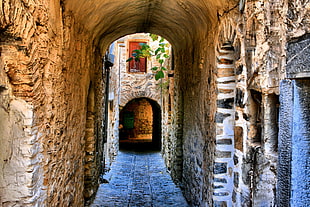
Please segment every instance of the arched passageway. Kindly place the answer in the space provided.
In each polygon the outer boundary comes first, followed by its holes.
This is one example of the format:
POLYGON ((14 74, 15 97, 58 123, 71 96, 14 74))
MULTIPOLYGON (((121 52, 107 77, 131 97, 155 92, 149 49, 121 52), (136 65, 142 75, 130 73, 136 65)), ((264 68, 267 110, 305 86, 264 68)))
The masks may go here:
POLYGON ((125 106, 120 112, 120 125, 119 136, 120 148, 128 148, 142 144, 142 147, 146 147, 148 143, 150 148, 160 150, 161 148, 161 112, 160 107, 156 101, 144 98, 140 98, 129 101, 125 106))
POLYGON ((174 179, 182 184, 185 197, 192 206, 239 206, 243 205, 266 206, 276 206, 276 192, 285 197, 281 202, 283 206, 296 204, 294 198, 302 205, 309 203, 309 189, 304 185, 297 195, 298 182, 306 179, 309 158, 299 152, 308 152, 309 148, 294 143, 308 143, 309 129, 302 131, 294 127, 299 119, 305 127, 310 113, 286 117, 285 111, 295 112, 289 103, 297 106, 297 111, 306 111, 308 96, 309 63, 305 61, 309 55, 309 1, 259 0, 250 1, 238 0, 114 0, 66 0, 14 1, 8 0, 0 2, 0 116, 0 139, 1 145, 0 174, 0 203, 5 206, 83 206, 85 201, 84 194, 87 187, 87 197, 92 199, 97 190, 96 186, 86 187, 88 164, 99 162, 90 169, 93 176, 91 182, 101 179, 98 173, 102 167, 105 154, 99 150, 106 147, 104 133, 105 121, 104 112, 107 96, 105 87, 108 74, 102 67, 102 60, 109 45, 115 40, 126 35, 141 32, 147 32, 161 35, 173 45, 173 70, 167 78, 171 80, 167 88, 168 94, 163 97, 162 113, 163 117, 162 132, 162 151, 165 162, 174 179), (278 133, 280 138, 279 147, 281 175, 291 172, 283 179, 277 175, 277 141, 278 133), (280 118, 287 121, 277 129, 278 102, 282 108, 280 118), (291 162, 290 156, 305 159, 305 163, 291 162), (287 92, 288 96, 280 96, 280 102, 277 96, 287 92), (292 175, 302 178, 295 181, 292 175), (305 83, 295 79, 305 78, 305 83), (304 171, 299 175, 298 167, 304 171))

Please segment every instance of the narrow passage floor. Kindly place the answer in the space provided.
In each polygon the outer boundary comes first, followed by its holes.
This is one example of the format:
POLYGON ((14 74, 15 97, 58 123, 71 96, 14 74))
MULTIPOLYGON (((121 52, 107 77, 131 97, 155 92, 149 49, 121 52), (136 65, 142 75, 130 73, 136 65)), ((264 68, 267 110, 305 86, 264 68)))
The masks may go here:
POLYGON ((166 171, 165 165, 160 153, 158 152, 140 152, 120 151, 108 174, 104 176, 108 183, 101 184, 99 188, 95 199, 91 207, 169 207, 187 207, 188 205, 180 190, 173 182, 170 176, 166 171))

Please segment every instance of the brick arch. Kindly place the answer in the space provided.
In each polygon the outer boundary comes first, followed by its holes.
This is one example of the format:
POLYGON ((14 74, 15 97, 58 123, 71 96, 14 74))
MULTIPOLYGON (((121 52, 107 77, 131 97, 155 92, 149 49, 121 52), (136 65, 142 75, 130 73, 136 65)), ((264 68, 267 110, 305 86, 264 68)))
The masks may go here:
POLYGON ((160 150, 161 148, 162 138, 161 134, 162 120, 162 112, 160 104, 159 105, 158 101, 145 97, 138 97, 140 98, 136 98, 132 99, 125 104, 122 108, 120 112, 120 118, 121 120, 121 115, 126 107, 126 106, 130 104, 134 101, 136 100, 140 101, 144 99, 149 103, 152 109, 152 144, 154 148, 155 149, 160 150))
POLYGON ((217 71, 216 75, 217 85, 217 108, 215 121, 216 123, 216 145, 214 165, 214 190, 213 199, 215 204, 231 206, 232 205, 233 183, 233 175, 234 163, 233 159, 234 153, 234 136, 235 114, 235 100, 236 88, 235 65, 235 50, 234 45, 236 34, 235 27, 231 19, 225 19, 220 26, 220 29, 218 43, 216 50, 216 63, 217 71), (219 186, 224 186, 224 188, 220 188, 219 186))
POLYGON ((123 107, 132 100, 142 98, 146 98, 156 102, 156 103, 160 103, 160 94, 156 94, 151 92, 139 91, 134 91, 132 92, 122 96, 120 102, 120 107, 123 107))

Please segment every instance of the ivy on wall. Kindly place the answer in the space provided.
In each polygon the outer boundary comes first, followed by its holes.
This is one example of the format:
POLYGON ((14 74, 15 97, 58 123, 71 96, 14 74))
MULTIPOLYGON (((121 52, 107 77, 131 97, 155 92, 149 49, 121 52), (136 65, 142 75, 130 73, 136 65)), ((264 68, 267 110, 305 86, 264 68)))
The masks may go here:
POLYGON ((151 37, 153 41, 159 41, 158 46, 154 51, 148 44, 144 43, 140 43, 141 47, 140 49, 133 50, 132 52, 132 56, 125 61, 127 62, 134 61, 139 62, 141 57, 142 58, 146 58, 150 59, 154 56, 158 62, 161 65, 153 67, 150 69, 155 72, 155 80, 158 80, 164 78, 164 73, 167 69, 164 65, 165 60, 169 58, 169 54, 170 50, 169 49, 170 45, 164 38, 154 34, 150 34, 150 38, 151 37))

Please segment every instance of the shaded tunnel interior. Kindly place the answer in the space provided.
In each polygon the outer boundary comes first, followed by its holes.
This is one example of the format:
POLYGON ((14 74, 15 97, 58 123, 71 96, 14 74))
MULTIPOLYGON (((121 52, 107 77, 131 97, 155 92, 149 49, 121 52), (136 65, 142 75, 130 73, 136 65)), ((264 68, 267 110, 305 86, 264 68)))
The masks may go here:
MULTIPOLYGON (((214 143, 215 126, 212 121, 215 108, 215 82, 212 72, 215 63, 214 50, 216 44, 213 40, 216 33, 210 30, 218 23, 216 11, 224 5, 234 5, 225 1, 177 1, 171 0, 166 1, 81 1, 77 4, 73 1, 65 1, 65 13, 73 13, 76 23, 76 31, 83 30, 88 31, 92 43, 98 50, 97 55, 104 54, 111 43, 119 38, 129 34, 144 32, 157 34, 168 40, 173 47, 174 57, 173 61, 175 85, 174 90, 175 114, 172 115, 172 128, 174 132, 167 138, 165 151, 170 163, 168 167, 172 172, 173 176, 181 182, 186 176, 184 188, 188 190, 187 200, 197 197, 192 201, 195 206, 207 201, 211 206, 212 185, 207 184, 212 178, 212 170, 207 170, 206 166, 212 163, 215 148, 214 143), (191 177, 205 177, 198 184, 193 185, 186 181, 191 177), (194 195, 202 188, 205 193, 203 198, 199 198, 194 195), (199 171, 195 170, 193 166, 197 163, 204 163, 199 171), (210 100, 211 104, 206 105, 201 100, 210 100), (186 166, 187 173, 182 174, 183 165, 186 166), (201 155, 196 159, 191 151, 201 155), (200 94, 200 100, 194 98, 195 94, 200 94), (208 114, 199 121, 200 114, 208 114), (183 144, 189 146, 183 152, 183 144), (207 88, 208 92, 201 94, 207 88), (198 135, 195 131, 200 131, 198 135), (205 150, 206 146, 209 150, 205 150), (197 190, 189 190, 193 188, 197 190)), ((165 143, 161 143, 161 122, 161 113, 158 105, 151 102, 153 112, 152 144, 158 150, 165 143)), ((130 116, 130 113, 124 114, 122 116, 130 116)))
MULTIPOLYGON (((0 206, 82 206, 91 203, 96 194, 106 168, 110 166, 119 151, 119 143, 132 139, 136 142, 140 138, 146 140, 158 149, 174 182, 180 184, 185 197, 191 206, 304 206, 310 202, 309 184, 309 83, 310 71, 309 1, 259 0, 92 0, 36 0, 5 0, 0 3, 0 149, 0 206), (129 39, 138 33, 149 33, 159 35, 167 40, 173 49, 172 56, 167 62, 168 74, 164 79, 169 81, 159 93, 153 93, 156 83, 142 87, 139 81, 149 82, 156 74, 148 69, 149 64, 129 67, 126 74, 121 77, 119 71, 127 66, 129 39), (115 41, 115 53, 121 56, 113 67, 108 63, 106 52, 115 41), (146 110, 142 113, 139 107, 144 104, 146 110), (118 96, 123 91, 130 91, 123 96, 118 96), (138 81, 131 84, 133 79, 138 81)), ((137 37, 131 44, 136 45, 143 38, 137 37)))
POLYGON ((144 98, 139 98, 133 100, 126 104, 124 108, 120 112, 120 116, 119 139, 120 149, 124 149, 149 150, 161 150, 161 110, 159 105, 154 101, 150 99, 144 98))

